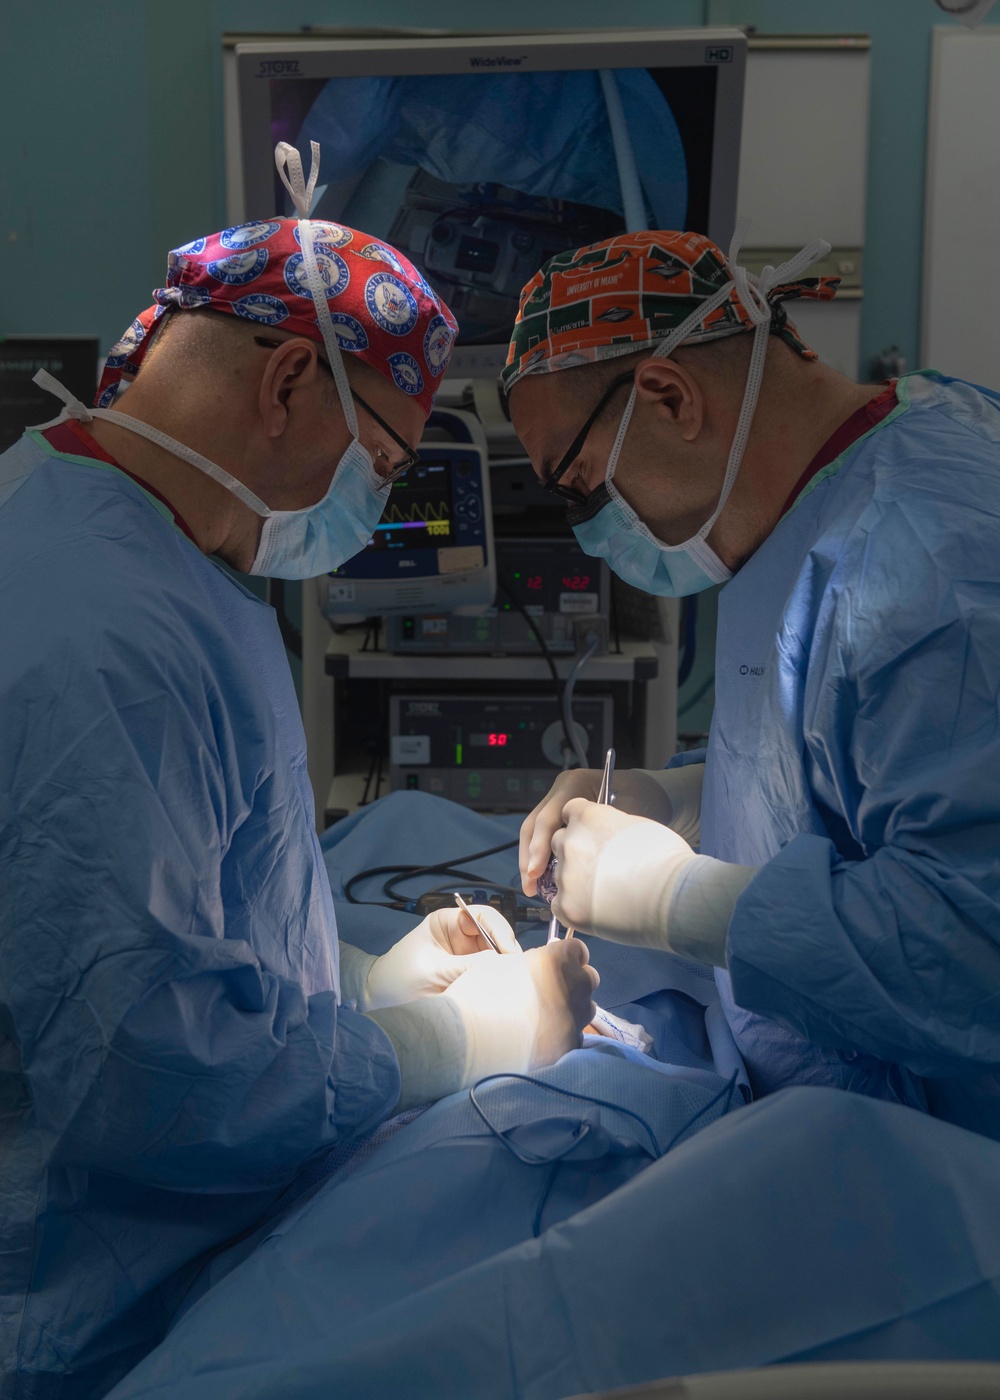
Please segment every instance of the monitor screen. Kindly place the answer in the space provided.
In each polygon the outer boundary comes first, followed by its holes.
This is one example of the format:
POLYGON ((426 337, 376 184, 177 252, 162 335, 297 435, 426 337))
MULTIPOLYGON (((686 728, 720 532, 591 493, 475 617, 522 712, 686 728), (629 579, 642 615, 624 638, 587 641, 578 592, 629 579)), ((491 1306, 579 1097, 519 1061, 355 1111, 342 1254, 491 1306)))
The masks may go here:
POLYGON ((659 30, 407 42, 247 43, 236 46, 238 104, 238 155, 230 139, 230 159, 239 176, 230 180, 230 211, 236 221, 294 212, 272 159, 275 143, 285 140, 299 148, 308 171, 311 140, 321 145, 321 164, 312 217, 358 228, 399 248, 450 306, 460 325, 453 374, 498 369, 524 284, 552 255, 640 227, 686 229, 727 241, 734 220, 746 40, 732 31, 659 30))
MULTIPOLYGON (((463 345, 507 341, 523 285, 553 254, 613 236, 626 228, 621 181, 606 92, 607 77, 592 71, 305 79, 270 78, 271 144, 287 140, 307 156, 311 139, 321 145, 322 165, 314 216, 364 230, 402 250, 455 312, 463 345)), ((610 76, 617 89, 626 133, 640 176, 644 226, 707 232, 717 67, 618 70, 610 76)), ((273 207, 288 216, 293 210, 275 171, 273 207)))
POLYGON ((450 464, 444 461, 422 460, 394 485, 380 523, 376 526, 370 547, 377 550, 405 550, 446 547, 455 543, 450 464))

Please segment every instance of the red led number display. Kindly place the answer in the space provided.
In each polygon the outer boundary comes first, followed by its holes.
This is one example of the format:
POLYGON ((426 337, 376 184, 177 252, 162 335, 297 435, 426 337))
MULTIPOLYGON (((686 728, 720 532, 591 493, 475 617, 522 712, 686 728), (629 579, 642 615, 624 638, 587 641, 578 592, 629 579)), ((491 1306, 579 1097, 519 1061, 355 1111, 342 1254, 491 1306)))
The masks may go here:
POLYGON ((505 733, 488 733, 488 746, 504 746, 508 743, 509 735, 505 733))
POLYGON ((591 580, 590 576, 586 575, 573 575, 562 578, 562 587, 570 591, 586 591, 590 588, 591 580))

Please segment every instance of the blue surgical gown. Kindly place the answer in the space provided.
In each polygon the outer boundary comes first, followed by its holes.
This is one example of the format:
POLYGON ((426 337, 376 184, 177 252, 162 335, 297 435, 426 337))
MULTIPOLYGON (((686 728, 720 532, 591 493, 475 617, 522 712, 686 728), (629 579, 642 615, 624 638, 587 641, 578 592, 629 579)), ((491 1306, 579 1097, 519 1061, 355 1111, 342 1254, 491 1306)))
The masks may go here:
POLYGON ((255 1225, 310 1157, 384 1119, 398 1096, 398 1067, 388 1041, 372 1021, 338 1005, 337 938, 329 885, 316 838, 295 695, 272 611, 190 543, 163 507, 125 474, 92 459, 61 456, 32 433, 0 457, 0 1247, 0 1396, 55 1397, 101 1394, 162 1336, 179 1297, 213 1251, 255 1225))
POLYGON ((898 408, 824 470, 720 595, 715 712, 708 747, 702 819, 702 852, 761 869, 738 902, 728 931, 729 974, 718 974, 730 1021, 757 1094, 795 1083, 835 1085, 906 1104, 1000 1139, 1000 395, 925 372, 900 381, 898 408))

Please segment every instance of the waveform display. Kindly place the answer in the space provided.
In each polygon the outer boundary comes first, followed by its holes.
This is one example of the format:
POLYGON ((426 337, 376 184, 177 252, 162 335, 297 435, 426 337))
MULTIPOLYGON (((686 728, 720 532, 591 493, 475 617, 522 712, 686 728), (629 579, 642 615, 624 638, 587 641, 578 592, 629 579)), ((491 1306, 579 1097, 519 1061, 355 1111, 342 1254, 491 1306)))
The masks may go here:
POLYGON ((389 524, 383 523, 376 527, 376 531, 386 531, 416 529, 425 530, 429 536, 448 536, 450 532, 450 521, 446 518, 442 520, 430 520, 426 521, 420 520, 396 522, 389 524))
POLYGON ((383 513, 380 529, 394 525, 417 524, 427 525, 431 522, 443 522, 446 526, 449 522, 450 510, 448 503, 443 501, 437 502, 429 501, 424 503, 414 502, 403 506, 391 501, 383 513))
POLYGON ((395 485, 373 536, 374 548, 406 551, 438 549, 452 542, 454 527, 450 483, 450 469, 446 464, 421 463, 413 469, 412 481, 409 476, 395 485))

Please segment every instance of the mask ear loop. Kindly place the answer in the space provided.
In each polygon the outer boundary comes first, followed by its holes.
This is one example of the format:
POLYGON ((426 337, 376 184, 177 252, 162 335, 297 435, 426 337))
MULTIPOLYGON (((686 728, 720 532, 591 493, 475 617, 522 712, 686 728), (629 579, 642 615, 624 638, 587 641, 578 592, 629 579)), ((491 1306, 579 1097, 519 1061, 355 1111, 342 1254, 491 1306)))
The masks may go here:
POLYGON ((737 295, 755 326, 754 340, 741 409, 730 450, 722 491, 715 511, 692 539, 699 542, 704 541, 725 507, 741 465, 758 401, 768 347, 772 310, 768 296, 775 285, 794 280, 820 257, 829 252, 831 245, 824 240, 816 240, 777 268, 767 264, 758 278, 737 263, 741 243, 749 225, 749 220, 742 220, 737 227, 730 246, 728 259, 737 295))
POLYGON ((303 264, 324 343, 348 429, 355 440, 360 436, 356 408, 329 308, 325 284, 319 269, 314 242, 314 228, 309 216, 320 167, 320 146, 316 141, 310 141, 311 163, 308 183, 304 178, 300 152, 289 143, 279 142, 275 149, 275 161, 279 176, 290 196, 298 216, 298 225, 303 264))
MULTIPOLYGON (((661 342, 650 353, 652 358, 666 358, 705 317, 727 300, 734 285, 733 280, 729 280, 712 296, 699 304, 695 310, 661 342)), ((608 459, 605 482, 609 484, 613 479, 617 463, 637 398, 637 391, 634 384, 608 459)))
MULTIPOLYGON (((820 257, 828 253, 831 246, 826 240, 816 240, 777 268, 767 265, 758 278, 737 263, 740 247, 750 222, 745 219, 738 224, 730 245, 728 260, 732 275, 731 280, 705 301, 652 351, 652 357, 667 357, 704 318, 727 300, 734 288, 755 327, 754 340, 741 409, 729 455, 720 498, 712 515, 691 539, 678 546, 659 546, 666 549, 687 549, 704 541, 718 519, 730 495, 741 464, 758 400, 768 346, 772 311, 767 296, 775 285, 794 280, 820 257)), ((637 397, 634 386, 608 460, 605 482, 610 485, 637 397)), ((654 538, 616 491, 615 496, 646 535, 654 538)))
POLYGON ((44 429, 63 422, 68 418, 85 424, 97 419, 106 420, 147 439, 174 455, 195 465, 207 475, 228 489, 256 514, 265 519, 272 514, 271 509, 244 484, 206 457, 145 422, 118 410, 88 408, 47 371, 39 370, 32 379, 35 383, 61 400, 66 406, 57 418, 39 426, 44 429))

